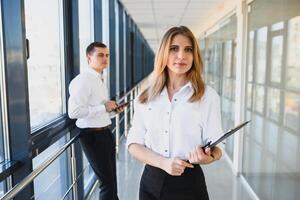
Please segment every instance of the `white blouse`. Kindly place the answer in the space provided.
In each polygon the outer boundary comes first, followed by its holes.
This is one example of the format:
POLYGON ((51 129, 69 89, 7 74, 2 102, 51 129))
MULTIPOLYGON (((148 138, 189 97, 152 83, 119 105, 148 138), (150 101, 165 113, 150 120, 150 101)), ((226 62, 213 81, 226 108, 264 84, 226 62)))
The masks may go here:
POLYGON ((132 125, 127 138, 127 148, 130 144, 135 143, 143 145, 155 152, 165 157, 177 157, 183 159, 188 159, 187 155, 196 145, 204 145, 208 142, 217 138, 222 135, 221 115, 220 106, 220 99, 215 90, 208 86, 206 86, 205 93, 200 101, 190 103, 189 100, 193 93, 193 89, 191 83, 189 82, 174 94, 171 103, 169 99, 166 87, 163 90, 160 95, 153 100, 145 104, 141 104, 138 100, 135 100, 134 116, 133 118, 132 125))

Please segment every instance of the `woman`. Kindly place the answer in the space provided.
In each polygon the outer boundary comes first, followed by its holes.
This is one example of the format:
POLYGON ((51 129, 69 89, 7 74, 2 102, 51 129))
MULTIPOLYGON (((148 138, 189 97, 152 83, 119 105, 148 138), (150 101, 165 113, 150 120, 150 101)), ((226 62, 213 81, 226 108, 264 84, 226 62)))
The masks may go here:
POLYGON ((151 78, 149 87, 140 95, 135 105, 135 111, 132 126, 127 139, 127 144, 129 152, 137 159, 145 163, 146 165, 141 179, 139 196, 140 200, 204 200, 209 199, 206 187, 205 179, 200 165, 209 164, 221 158, 222 153, 219 147, 215 147, 203 150, 202 146, 222 134, 219 97, 215 91, 210 87, 206 86, 202 78, 203 67, 199 49, 196 39, 190 30, 186 27, 182 26, 169 29, 164 36, 161 43, 155 58, 155 66, 151 78))

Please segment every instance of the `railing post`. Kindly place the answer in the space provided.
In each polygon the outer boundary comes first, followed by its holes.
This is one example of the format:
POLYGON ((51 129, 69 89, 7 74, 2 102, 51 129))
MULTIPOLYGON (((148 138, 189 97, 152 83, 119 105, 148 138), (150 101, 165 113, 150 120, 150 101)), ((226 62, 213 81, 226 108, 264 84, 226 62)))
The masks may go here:
POLYGON ((118 157, 119 152, 119 148, 120 134, 120 116, 121 115, 117 114, 115 120, 116 127, 115 131, 116 147, 116 156, 118 157))
MULTIPOLYGON (((115 138, 116 148, 115 146, 116 150, 116 156, 118 159, 119 151, 120 135, 120 115, 118 112, 115 117, 115 138)), ((119 95, 117 95, 116 100, 118 103, 120 99, 119 96, 119 95)))
MULTIPOLYGON (((128 114, 127 116, 128 110, 128 106, 126 106, 124 110, 124 133, 126 138, 128 134, 128 114)), ((124 102, 128 102, 128 95, 126 95, 124 99, 124 102)))
MULTIPOLYGON (((132 120, 133 114, 133 101, 131 101, 130 106, 130 122, 132 120)), ((134 88, 130 93, 130 100, 133 100, 134 98, 133 94, 134 96, 133 92, 134 94, 134 88)))
POLYGON ((77 185, 77 180, 76 173, 77 175, 76 166, 76 162, 75 151, 75 147, 73 143, 71 146, 71 172, 72 180, 72 184, 75 183, 72 190, 73 198, 73 200, 78 200, 77 185))

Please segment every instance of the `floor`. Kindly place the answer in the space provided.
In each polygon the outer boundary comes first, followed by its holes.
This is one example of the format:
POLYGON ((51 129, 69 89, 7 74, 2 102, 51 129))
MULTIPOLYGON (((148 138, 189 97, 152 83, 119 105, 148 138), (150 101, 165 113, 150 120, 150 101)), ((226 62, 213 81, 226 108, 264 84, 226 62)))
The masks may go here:
MULTIPOLYGON (((221 160, 212 164, 203 167, 204 173, 205 173, 208 190, 211 200, 253 200, 243 184, 241 183, 241 179, 236 177, 232 174, 231 169, 228 163, 224 157, 221 160)), ((117 162, 118 189, 118 195, 120 200, 138 200, 138 195, 139 181, 143 168, 143 164, 133 159, 126 149, 124 144, 124 140, 122 140, 120 148, 120 153, 117 162)), ((99 189, 96 189, 92 196, 91 200, 98 200, 99 189)))

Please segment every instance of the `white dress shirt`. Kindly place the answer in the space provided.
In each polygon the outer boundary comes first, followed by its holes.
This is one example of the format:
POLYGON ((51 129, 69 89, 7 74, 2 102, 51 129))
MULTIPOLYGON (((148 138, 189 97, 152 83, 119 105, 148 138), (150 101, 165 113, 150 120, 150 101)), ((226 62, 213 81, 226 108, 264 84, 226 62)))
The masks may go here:
POLYGON ((135 107, 132 125, 127 138, 127 147, 133 143, 141 144, 161 155, 165 157, 177 157, 183 159, 188 159, 187 155, 196 145, 205 145, 207 142, 215 139, 222 135, 221 115, 220 106, 220 99, 218 93, 207 85, 201 101, 193 102, 188 101, 193 93, 193 89, 191 83, 188 83, 174 94, 171 103, 169 99, 166 87, 163 90, 160 95, 153 100, 145 104, 141 104, 138 100, 135 100, 135 107))
POLYGON ((76 76, 71 82, 69 86, 69 91, 70 95, 68 103, 68 114, 71 119, 77 119, 76 126, 80 128, 99 128, 107 126, 111 124, 110 116, 106 109, 104 104, 108 101, 108 91, 102 80, 102 75, 90 67, 88 67, 85 71, 76 76))

